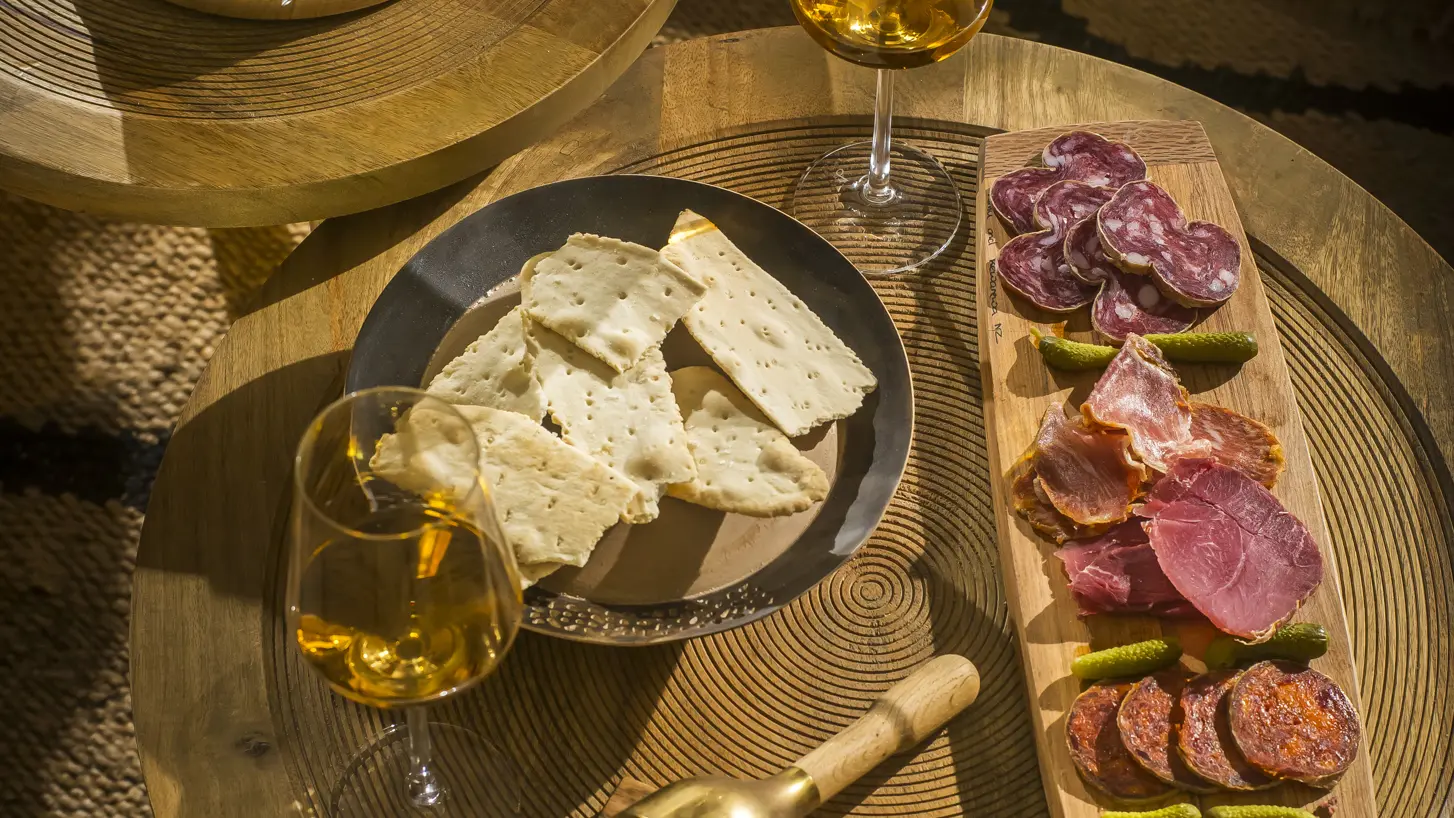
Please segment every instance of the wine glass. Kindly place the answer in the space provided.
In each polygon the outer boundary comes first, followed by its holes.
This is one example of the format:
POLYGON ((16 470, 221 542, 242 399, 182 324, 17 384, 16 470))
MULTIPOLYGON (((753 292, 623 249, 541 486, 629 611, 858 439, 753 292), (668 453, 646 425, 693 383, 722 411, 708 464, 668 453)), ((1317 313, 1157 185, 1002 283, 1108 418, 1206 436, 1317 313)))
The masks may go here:
POLYGON ((945 59, 973 38, 986 23, 993 0, 790 0, 797 19, 812 38, 831 53, 856 64, 878 69, 872 140, 847 144, 825 154, 806 169, 792 193, 791 214, 829 239, 850 256, 867 275, 890 275, 913 270, 941 254, 959 229, 962 211, 958 187, 938 159, 918 149, 890 141, 895 70, 919 67, 945 59))
POLYGON ((522 614, 521 581, 479 470, 480 448, 466 419, 452 406, 417 389, 385 387, 349 394, 322 411, 305 432, 297 450, 286 617, 304 660, 339 694, 370 707, 404 710, 406 725, 390 727, 356 757, 328 797, 330 815, 517 815, 519 807, 515 766, 479 735, 460 727, 429 723, 425 705, 473 686, 495 669, 512 644, 522 614), (467 782, 487 782, 489 806, 483 809, 467 782), (432 754, 432 737, 448 752, 432 754), (451 797, 451 790, 470 791, 469 797, 451 797))

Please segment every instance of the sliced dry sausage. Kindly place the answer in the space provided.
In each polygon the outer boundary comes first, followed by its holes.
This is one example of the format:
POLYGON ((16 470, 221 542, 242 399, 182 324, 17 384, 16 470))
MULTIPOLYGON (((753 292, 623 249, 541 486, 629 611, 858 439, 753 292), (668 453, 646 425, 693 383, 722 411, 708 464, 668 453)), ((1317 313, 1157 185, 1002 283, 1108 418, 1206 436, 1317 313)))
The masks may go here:
POLYGON ((1196 677, 1187 682, 1181 693, 1182 720, 1178 738, 1178 752, 1191 770, 1200 777, 1217 785, 1234 790, 1255 790, 1274 786, 1276 782, 1247 761, 1238 749, 1232 735, 1225 705, 1227 695, 1236 683, 1241 672, 1229 670, 1210 672, 1196 677))
POLYGON ((1134 759, 1146 770, 1164 782, 1184 791, 1203 793, 1216 791, 1216 787, 1193 772, 1182 759, 1176 749, 1177 737, 1182 719, 1180 704, 1181 690, 1194 675, 1182 667, 1177 667, 1145 677, 1135 684, 1120 706, 1117 721, 1122 741, 1134 759))
POLYGON ((1180 207, 1165 190, 1148 181, 1137 181, 1122 186, 1098 214, 1098 233, 1105 253, 1122 269, 1133 274, 1148 275, 1165 295, 1186 306, 1197 307, 1215 306, 1227 300, 1239 285, 1241 252, 1237 240, 1223 227, 1205 221, 1188 221, 1180 207))
POLYGON ((1005 244, 995 262, 996 270, 1007 287, 1040 308, 1056 312, 1069 312, 1090 303, 1097 290, 1073 275, 1064 255, 1064 234, 1070 225, 1092 216, 1113 195, 1111 190, 1071 181, 1061 181, 1048 186, 1033 208, 1040 231, 1018 235, 1005 244))
POLYGON ((1147 278, 1122 271, 1105 255, 1101 246, 1095 218, 1087 218, 1073 225, 1067 233, 1064 245, 1064 254, 1072 274, 1089 285, 1100 288, 1091 308, 1092 327, 1102 336, 1119 346, 1129 334, 1171 334, 1186 331, 1197 319, 1197 310, 1180 304, 1167 297, 1147 278))
POLYGON ((1357 756, 1361 736, 1360 717, 1346 693, 1329 677, 1304 665, 1283 661, 1266 661, 1255 664, 1243 673, 1229 696, 1228 711, 1232 737, 1247 760, 1269 775, 1299 781, 1316 786, 1330 786, 1333 779, 1345 772, 1357 756))
POLYGON ((1010 231, 1016 234, 1035 230, 1034 207, 1041 194, 1055 182, 1069 180, 1114 189, 1129 182, 1146 178, 1146 164, 1128 145, 1110 141, 1099 135, 1084 131, 1073 131, 1060 136, 1045 147, 1041 157, 1045 167, 1031 167, 1012 172, 998 179, 992 187, 989 198, 992 208, 1010 231))
POLYGON ((1075 700, 1067 716, 1067 739, 1071 758, 1084 781, 1091 787, 1118 801, 1137 802, 1160 798, 1171 792, 1171 788, 1139 765, 1123 743, 1117 723, 1117 716, 1122 701, 1133 686, 1130 682, 1105 682, 1092 685, 1075 700))

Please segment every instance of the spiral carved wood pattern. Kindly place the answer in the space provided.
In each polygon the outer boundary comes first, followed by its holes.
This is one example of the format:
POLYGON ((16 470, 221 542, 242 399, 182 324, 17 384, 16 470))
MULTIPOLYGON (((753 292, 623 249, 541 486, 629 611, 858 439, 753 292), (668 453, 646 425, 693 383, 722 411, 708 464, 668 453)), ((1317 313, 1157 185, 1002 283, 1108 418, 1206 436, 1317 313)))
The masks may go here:
MULTIPOLYGON (((856 718, 876 694, 936 652, 960 652, 978 664, 985 684, 970 711, 915 754, 886 764, 824 808, 824 815, 1046 815, 1019 658, 1003 592, 995 538, 978 368, 973 236, 966 234, 926 273, 876 284, 909 349, 917 406, 914 451, 895 501, 872 541, 844 567, 785 610, 745 628, 681 644, 631 650, 596 647, 523 636, 497 677, 440 708, 437 718, 477 728, 501 743, 522 767, 524 815, 592 815, 598 813, 622 774, 657 784, 706 771, 754 778, 772 773, 856 718)), ((1297 271, 1253 243, 1285 349, 1319 477, 1355 644, 1381 813, 1390 816, 1442 815, 1454 776, 1454 636, 1454 529, 1449 476, 1401 388, 1297 271)), ((334 697, 304 668, 273 616, 267 653, 288 764, 301 801, 314 803, 389 717, 334 697)), ((619 171, 659 173, 716 183, 780 206, 800 169, 821 153, 865 132, 867 120, 753 129, 616 167, 619 171)), ((896 123, 898 135, 934 153, 951 169, 973 208, 980 129, 908 120, 896 123)), ((488 781, 467 796, 483 804, 493 795, 488 781)))
POLYGON ((5 0, 0 3, 0 186, 49 204, 152 222, 227 226, 284 223, 354 212, 432 191, 488 167, 540 137, 588 104, 634 60, 671 10, 672 0, 408 0, 316 19, 246 20, 206 14, 161 0, 5 0))

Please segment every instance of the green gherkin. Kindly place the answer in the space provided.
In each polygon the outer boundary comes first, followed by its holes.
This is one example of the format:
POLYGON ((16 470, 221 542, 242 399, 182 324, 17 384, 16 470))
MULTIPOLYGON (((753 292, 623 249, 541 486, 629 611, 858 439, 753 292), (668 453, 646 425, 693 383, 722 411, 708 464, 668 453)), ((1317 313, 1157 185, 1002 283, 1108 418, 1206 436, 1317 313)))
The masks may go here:
MULTIPOLYGON (((1241 332, 1154 334, 1144 337, 1163 352, 1169 360, 1217 363, 1241 363, 1255 357, 1258 351, 1257 341, 1251 333, 1241 332)), ((1087 370, 1103 368, 1111 362, 1119 351, 1118 347, 1080 342, 1045 334, 1036 328, 1032 333, 1037 348, 1049 366, 1065 370, 1087 370)))
POLYGON ((1257 644, 1246 644, 1230 636, 1219 636, 1210 643, 1205 653, 1205 662, 1210 669, 1224 669, 1247 663, 1271 659, 1285 659, 1305 664, 1326 654, 1329 644, 1329 637, 1325 627, 1315 623, 1296 623, 1279 629, 1268 641, 1257 644))
POLYGON ((1195 805, 1183 803, 1168 806, 1149 811, 1108 811, 1101 814, 1100 818, 1202 818, 1202 814, 1195 805))
POLYGON ((1070 671, 1077 677, 1084 680, 1094 680, 1117 677, 1145 675, 1172 665, 1182 657, 1182 649, 1178 639, 1169 636, 1107 649, 1086 654, 1073 660, 1070 671))
POLYGON ((1315 818, 1312 812, 1299 808, 1282 806, 1262 805, 1244 805, 1240 806, 1219 806, 1209 808, 1206 814, 1207 818, 1315 818))

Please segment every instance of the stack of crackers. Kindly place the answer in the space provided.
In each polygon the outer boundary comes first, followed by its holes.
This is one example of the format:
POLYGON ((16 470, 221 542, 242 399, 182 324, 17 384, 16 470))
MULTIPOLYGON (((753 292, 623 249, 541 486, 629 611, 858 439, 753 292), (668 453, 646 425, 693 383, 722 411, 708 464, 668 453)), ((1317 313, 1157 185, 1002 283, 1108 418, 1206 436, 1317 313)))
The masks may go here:
MULTIPOLYGON (((656 519, 664 494, 724 512, 770 518, 804 511, 828 495, 828 478, 789 441, 828 421, 851 416, 878 383, 869 369, 802 301, 739 250, 713 223, 691 211, 683 211, 664 250, 586 233, 572 235, 560 249, 529 259, 521 273, 521 303, 443 369, 426 389, 458 406, 480 442, 480 467, 527 586, 561 566, 583 566, 605 532, 617 521, 640 525, 656 519), (679 320, 716 364, 669 370, 660 345, 679 320)), ((396 434, 381 441, 373 466, 383 476, 406 487, 412 465, 423 441, 405 419, 396 434)))

